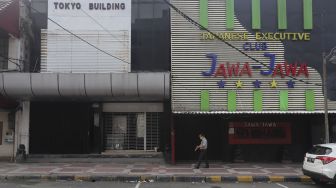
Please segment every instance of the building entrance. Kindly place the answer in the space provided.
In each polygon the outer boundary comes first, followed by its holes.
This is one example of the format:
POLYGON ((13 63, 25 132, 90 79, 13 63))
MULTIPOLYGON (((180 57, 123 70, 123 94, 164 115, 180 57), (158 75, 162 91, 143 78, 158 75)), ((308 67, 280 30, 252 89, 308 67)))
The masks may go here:
POLYGON ((126 113, 103 113, 104 125, 104 151, 115 150, 132 150, 155 151, 159 146, 159 113, 155 112, 141 112, 133 113, 130 112, 126 113))

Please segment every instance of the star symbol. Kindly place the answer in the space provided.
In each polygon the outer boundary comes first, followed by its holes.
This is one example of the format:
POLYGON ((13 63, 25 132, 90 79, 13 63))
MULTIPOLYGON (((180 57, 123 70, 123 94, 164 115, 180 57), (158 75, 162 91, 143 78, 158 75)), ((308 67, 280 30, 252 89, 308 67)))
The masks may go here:
POLYGON ((219 88, 224 88, 225 86, 225 81, 221 80, 217 82, 219 88))
POLYGON ((271 88, 277 88, 277 82, 274 80, 272 80, 271 84, 270 82, 271 88))
POLYGON ((243 84, 243 81, 242 83, 239 79, 236 83, 236 87, 238 88, 242 88, 243 84))
POLYGON ((253 82, 254 86, 254 88, 260 88, 261 82, 258 80, 257 80, 253 82))
POLYGON ((287 81, 288 88, 294 88, 294 86, 295 82, 292 80, 288 80, 290 81, 287 81))

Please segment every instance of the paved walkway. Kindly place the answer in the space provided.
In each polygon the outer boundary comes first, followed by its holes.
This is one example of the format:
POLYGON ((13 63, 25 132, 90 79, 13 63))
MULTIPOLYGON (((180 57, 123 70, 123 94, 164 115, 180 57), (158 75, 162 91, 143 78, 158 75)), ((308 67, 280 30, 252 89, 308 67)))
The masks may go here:
POLYGON ((1 166, 0 171, 0 175, 52 175, 50 174, 66 175, 138 175, 142 176, 147 175, 151 176, 164 175, 169 175, 173 176, 180 175, 201 175, 208 176, 206 175, 231 176, 229 175, 240 176, 299 176, 303 175, 301 170, 302 164, 230 164, 220 163, 210 164, 210 168, 206 168, 194 169, 192 164, 179 164, 175 165, 163 164, 135 163, 131 164, 129 163, 125 164, 119 162, 117 163, 110 162, 108 163, 0 163, 1 166))
POLYGON ((199 181, 202 181, 210 177, 210 179, 216 176, 217 181, 221 181, 225 178, 229 178, 231 182, 237 180, 241 177, 251 177, 246 180, 257 179, 265 181, 272 179, 269 177, 276 177, 280 178, 279 181, 283 181, 287 177, 296 179, 295 181, 303 177, 301 169, 302 164, 288 164, 274 163, 270 164, 260 163, 253 164, 247 163, 235 163, 231 164, 223 163, 214 163, 210 164, 210 168, 193 169, 193 164, 180 164, 172 165, 157 161, 151 162, 144 162, 135 160, 131 161, 124 161, 121 159, 119 160, 101 161, 97 163, 93 162, 59 162, 53 163, 49 162, 29 163, 0 163, 0 179, 19 179, 17 178, 26 179, 36 178, 49 179, 67 179, 71 180, 82 179, 92 179, 92 177, 102 179, 119 177, 118 182, 121 178, 125 178, 122 180, 131 180, 124 177, 126 177, 137 180, 137 179, 145 177, 165 177, 168 182, 172 179, 177 181, 176 178, 200 177, 199 181))

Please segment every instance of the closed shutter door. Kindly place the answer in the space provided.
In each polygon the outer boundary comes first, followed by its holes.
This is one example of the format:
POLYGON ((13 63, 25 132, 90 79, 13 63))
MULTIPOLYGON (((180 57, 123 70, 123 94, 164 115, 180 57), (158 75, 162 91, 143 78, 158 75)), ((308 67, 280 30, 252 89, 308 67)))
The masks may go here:
POLYGON ((160 113, 152 112, 146 113, 103 113, 104 121, 104 146, 105 150, 155 150, 159 145, 159 121, 160 113))

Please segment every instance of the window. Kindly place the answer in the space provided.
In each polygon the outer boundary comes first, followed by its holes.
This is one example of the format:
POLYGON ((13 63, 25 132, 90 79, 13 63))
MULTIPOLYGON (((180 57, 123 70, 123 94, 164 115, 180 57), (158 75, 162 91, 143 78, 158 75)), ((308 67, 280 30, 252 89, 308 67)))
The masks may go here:
POLYGON ((327 155, 331 153, 332 151, 332 149, 327 147, 318 146, 314 146, 308 153, 310 154, 319 155, 327 155))
POLYGON ((145 71, 170 71, 170 16, 169 14, 170 10, 168 5, 162 1, 152 0, 132 0, 132 30, 131 59, 132 62, 131 67, 132 72, 145 71))
POLYGON ((7 69, 8 67, 8 37, 0 34, 0 69, 7 69))

